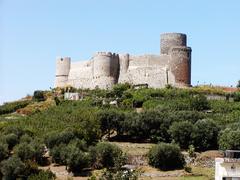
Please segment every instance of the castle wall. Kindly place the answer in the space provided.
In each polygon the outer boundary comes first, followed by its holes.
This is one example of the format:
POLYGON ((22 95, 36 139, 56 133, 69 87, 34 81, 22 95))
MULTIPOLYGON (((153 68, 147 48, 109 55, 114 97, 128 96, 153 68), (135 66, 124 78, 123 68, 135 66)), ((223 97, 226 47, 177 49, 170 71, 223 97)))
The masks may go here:
POLYGON ((92 88, 93 84, 93 73, 92 75, 93 69, 93 61, 85 61, 83 62, 75 62, 71 64, 70 72, 69 73, 68 82, 67 84, 74 87, 81 88, 92 88))
POLYGON ((90 61, 72 62, 70 58, 58 58, 56 66, 57 67, 56 72, 55 87, 63 87, 69 85, 78 88, 87 88, 92 89, 97 87, 103 89, 111 88, 115 83, 128 83, 136 85, 139 84, 148 84, 149 87, 157 88, 161 88, 168 84, 179 87, 185 87, 191 85, 191 48, 187 47, 187 39, 185 34, 177 33, 166 33, 161 35, 161 55, 145 55, 135 56, 127 54, 118 54, 107 52, 97 52, 90 61))
POLYGON ((129 62, 129 66, 127 72, 123 73, 120 74, 119 83, 123 83, 127 82, 135 85, 140 84, 148 84, 149 87, 156 88, 165 87, 165 85, 169 83, 174 84, 175 80, 174 76, 173 75, 168 69, 168 63, 170 60, 170 56, 168 55, 143 55, 141 56, 130 56, 129 62))

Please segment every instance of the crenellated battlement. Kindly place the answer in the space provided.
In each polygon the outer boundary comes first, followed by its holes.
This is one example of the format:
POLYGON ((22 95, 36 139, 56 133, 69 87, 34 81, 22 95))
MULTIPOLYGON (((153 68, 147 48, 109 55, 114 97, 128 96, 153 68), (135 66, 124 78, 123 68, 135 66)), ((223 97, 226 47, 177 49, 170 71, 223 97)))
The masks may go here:
POLYGON ((110 52, 96 52, 94 55, 94 57, 99 56, 112 56, 112 53, 110 52))

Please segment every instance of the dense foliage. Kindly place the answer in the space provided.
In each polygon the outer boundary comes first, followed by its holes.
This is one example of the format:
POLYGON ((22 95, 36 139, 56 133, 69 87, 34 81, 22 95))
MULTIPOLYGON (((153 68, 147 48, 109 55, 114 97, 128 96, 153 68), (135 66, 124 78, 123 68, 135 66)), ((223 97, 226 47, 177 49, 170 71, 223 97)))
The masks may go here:
POLYGON ((19 101, 8 103, 3 104, 5 105, 0 106, 0 115, 5 114, 12 113, 21 108, 23 108, 30 104, 32 102, 28 100, 23 100, 25 101, 19 101))
POLYGON ((125 160, 125 157, 123 153, 119 147, 115 145, 105 142, 101 142, 96 145, 96 146, 91 148, 90 153, 91 159, 92 157, 93 166, 97 168, 103 168, 103 167, 107 168, 114 167, 118 167, 118 168, 122 166, 125 160))
POLYGON ((151 148, 148 154, 149 164, 153 166, 162 170, 171 170, 181 168, 183 168, 185 164, 184 158, 182 154, 181 153, 179 146, 175 145, 177 144, 171 144, 161 143, 151 148))
MULTIPOLYGON (((77 90, 73 88, 67 89, 56 89, 52 92, 48 91, 35 91, 32 101, 28 100, 9 103, 0 106, 0 151, 1 171, 0 176, 8 176, 11 178, 31 176, 33 178, 49 176, 38 172, 36 167, 45 163, 44 155, 48 150, 52 158, 55 163, 67 166, 68 171, 77 172, 82 171, 87 168, 116 168, 124 164, 125 160, 125 156, 119 148, 112 144, 100 142, 103 139, 108 140, 117 139, 131 141, 144 141, 157 143, 161 142, 168 143, 173 143, 176 145, 163 144, 156 146, 155 150, 151 150, 151 161, 152 165, 163 169, 174 168, 171 164, 163 163, 166 167, 154 163, 155 156, 161 156, 156 152, 166 151, 165 158, 169 155, 181 159, 181 155, 177 153, 179 150, 178 144, 182 149, 186 149, 190 146, 199 151, 211 149, 240 149, 239 140, 240 138, 239 131, 240 103, 239 92, 231 93, 226 93, 218 89, 213 89, 205 87, 197 87, 189 89, 179 89, 171 87, 160 89, 154 89, 142 87, 134 88, 127 84, 118 84, 110 90, 93 89, 95 90, 81 89, 77 90), (84 99, 80 101, 69 101, 63 100, 63 93, 67 91, 72 92, 79 91, 84 99), (30 110, 27 116, 20 116, 16 114, 8 114, 22 109, 26 111, 30 110), (21 173, 26 167, 31 171, 21 173), (37 106, 43 106, 48 108, 40 108, 37 106), (50 106, 45 106, 46 102, 50 106), (14 116, 10 119, 8 116, 14 116)), ((180 168, 184 163, 175 163, 180 168)))
POLYGON ((220 149, 224 150, 231 149, 236 150, 240 150, 240 131, 239 129, 235 130, 232 130, 228 128, 223 131, 222 131, 219 139, 219 143, 220 149))
POLYGON ((45 99, 44 95, 44 91, 36 90, 35 92, 34 90, 33 96, 33 100, 36 101, 44 101, 45 99))

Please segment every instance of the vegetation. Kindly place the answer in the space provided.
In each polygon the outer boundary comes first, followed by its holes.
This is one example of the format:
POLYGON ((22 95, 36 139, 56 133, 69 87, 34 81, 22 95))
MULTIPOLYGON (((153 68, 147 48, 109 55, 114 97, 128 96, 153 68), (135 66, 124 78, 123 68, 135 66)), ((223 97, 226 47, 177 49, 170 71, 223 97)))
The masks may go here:
POLYGON ((105 142, 101 142, 96 145, 96 146, 91 148, 90 155, 92 159, 93 165, 96 168, 106 168, 115 167, 119 168, 123 165, 125 161, 125 157, 123 153, 119 147, 115 145, 105 142))
POLYGON ((184 158, 182 154, 181 153, 179 146, 175 145, 177 144, 171 144, 161 143, 155 146, 151 149, 150 150, 148 154, 149 162, 149 164, 153 166, 162 170, 171 170, 181 168, 183 168, 185 164, 184 158))
POLYGON ((0 106, 0 115, 5 114, 12 113, 21 108, 23 108, 30 104, 32 102, 28 100, 23 100, 25 101, 19 101, 8 103, 3 104, 5 105, 0 106))
POLYGON ((149 151, 149 163, 153 166, 165 170, 169 169, 182 168, 184 164, 179 148, 191 151, 193 156, 195 151, 203 151, 211 149, 240 149, 239 141, 240 137, 239 133, 240 97, 239 92, 228 93, 220 88, 206 87, 197 87, 186 89, 179 89, 171 87, 160 89, 143 88, 136 89, 128 84, 118 84, 110 90, 93 89, 76 89, 69 87, 62 89, 54 89, 50 91, 35 91, 32 100, 17 101, 0 106, 0 151, 1 171, 0 176, 12 176, 11 178, 29 177, 39 179, 49 177, 36 167, 45 163, 44 155, 48 149, 54 162, 61 165, 66 165, 68 171, 76 173, 89 168, 96 169, 107 168, 103 179, 110 175, 117 178, 122 171, 121 167, 126 161, 126 156, 117 146, 101 141, 114 139, 126 141, 161 143, 149 151), (63 100, 63 95, 65 91, 74 92, 79 92, 84 96, 82 101, 71 101, 63 100), (17 112, 26 116, 16 116, 17 112), (23 173, 25 167, 30 170, 23 173), (167 160, 170 156, 176 159, 167 160), (166 154, 162 156, 163 150, 166 154))
POLYGON ((34 90, 33 99, 35 101, 39 101, 37 102, 41 101, 44 101, 45 100, 44 93, 43 91, 37 90, 35 92, 34 90))
POLYGON ((240 150, 240 132, 239 128, 238 130, 232 130, 228 128, 223 131, 222 131, 220 135, 219 142, 220 149, 224 150, 231 149, 236 150, 240 150))

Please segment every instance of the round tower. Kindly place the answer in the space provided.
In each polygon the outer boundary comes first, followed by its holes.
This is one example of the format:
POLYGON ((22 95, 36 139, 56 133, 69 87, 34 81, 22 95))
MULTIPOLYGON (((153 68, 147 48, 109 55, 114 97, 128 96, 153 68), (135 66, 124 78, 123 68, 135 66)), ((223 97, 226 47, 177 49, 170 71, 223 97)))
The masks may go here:
POLYGON ((164 54, 169 54, 169 51, 171 47, 176 46, 187 46, 187 38, 186 34, 178 33, 163 33, 165 34, 161 34, 161 52, 159 53, 164 54))
POLYGON ((67 85, 68 76, 69 74, 71 63, 71 58, 69 57, 63 57, 65 58, 60 57, 58 59, 57 57, 56 64, 56 72, 55 87, 63 87, 67 85))
POLYGON ((169 51, 170 57, 169 66, 170 70, 175 77, 175 85, 179 87, 191 86, 191 49, 190 47, 178 46, 174 46, 176 47, 171 47, 169 51))
POLYGON ((129 65, 129 54, 121 54, 119 55, 119 59, 120 63, 119 61, 120 67, 120 74, 123 74, 121 73, 125 74, 127 72, 129 65))
POLYGON ((93 88, 98 87, 104 89, 110 88, 115 84, 117 83, 119 71, 118 72, 119 66, 119 59, 118 55, 110 53, 111 52, 99 52, 95 54, 93 58, 93 75, 94 83, 95 87, 93 88))

